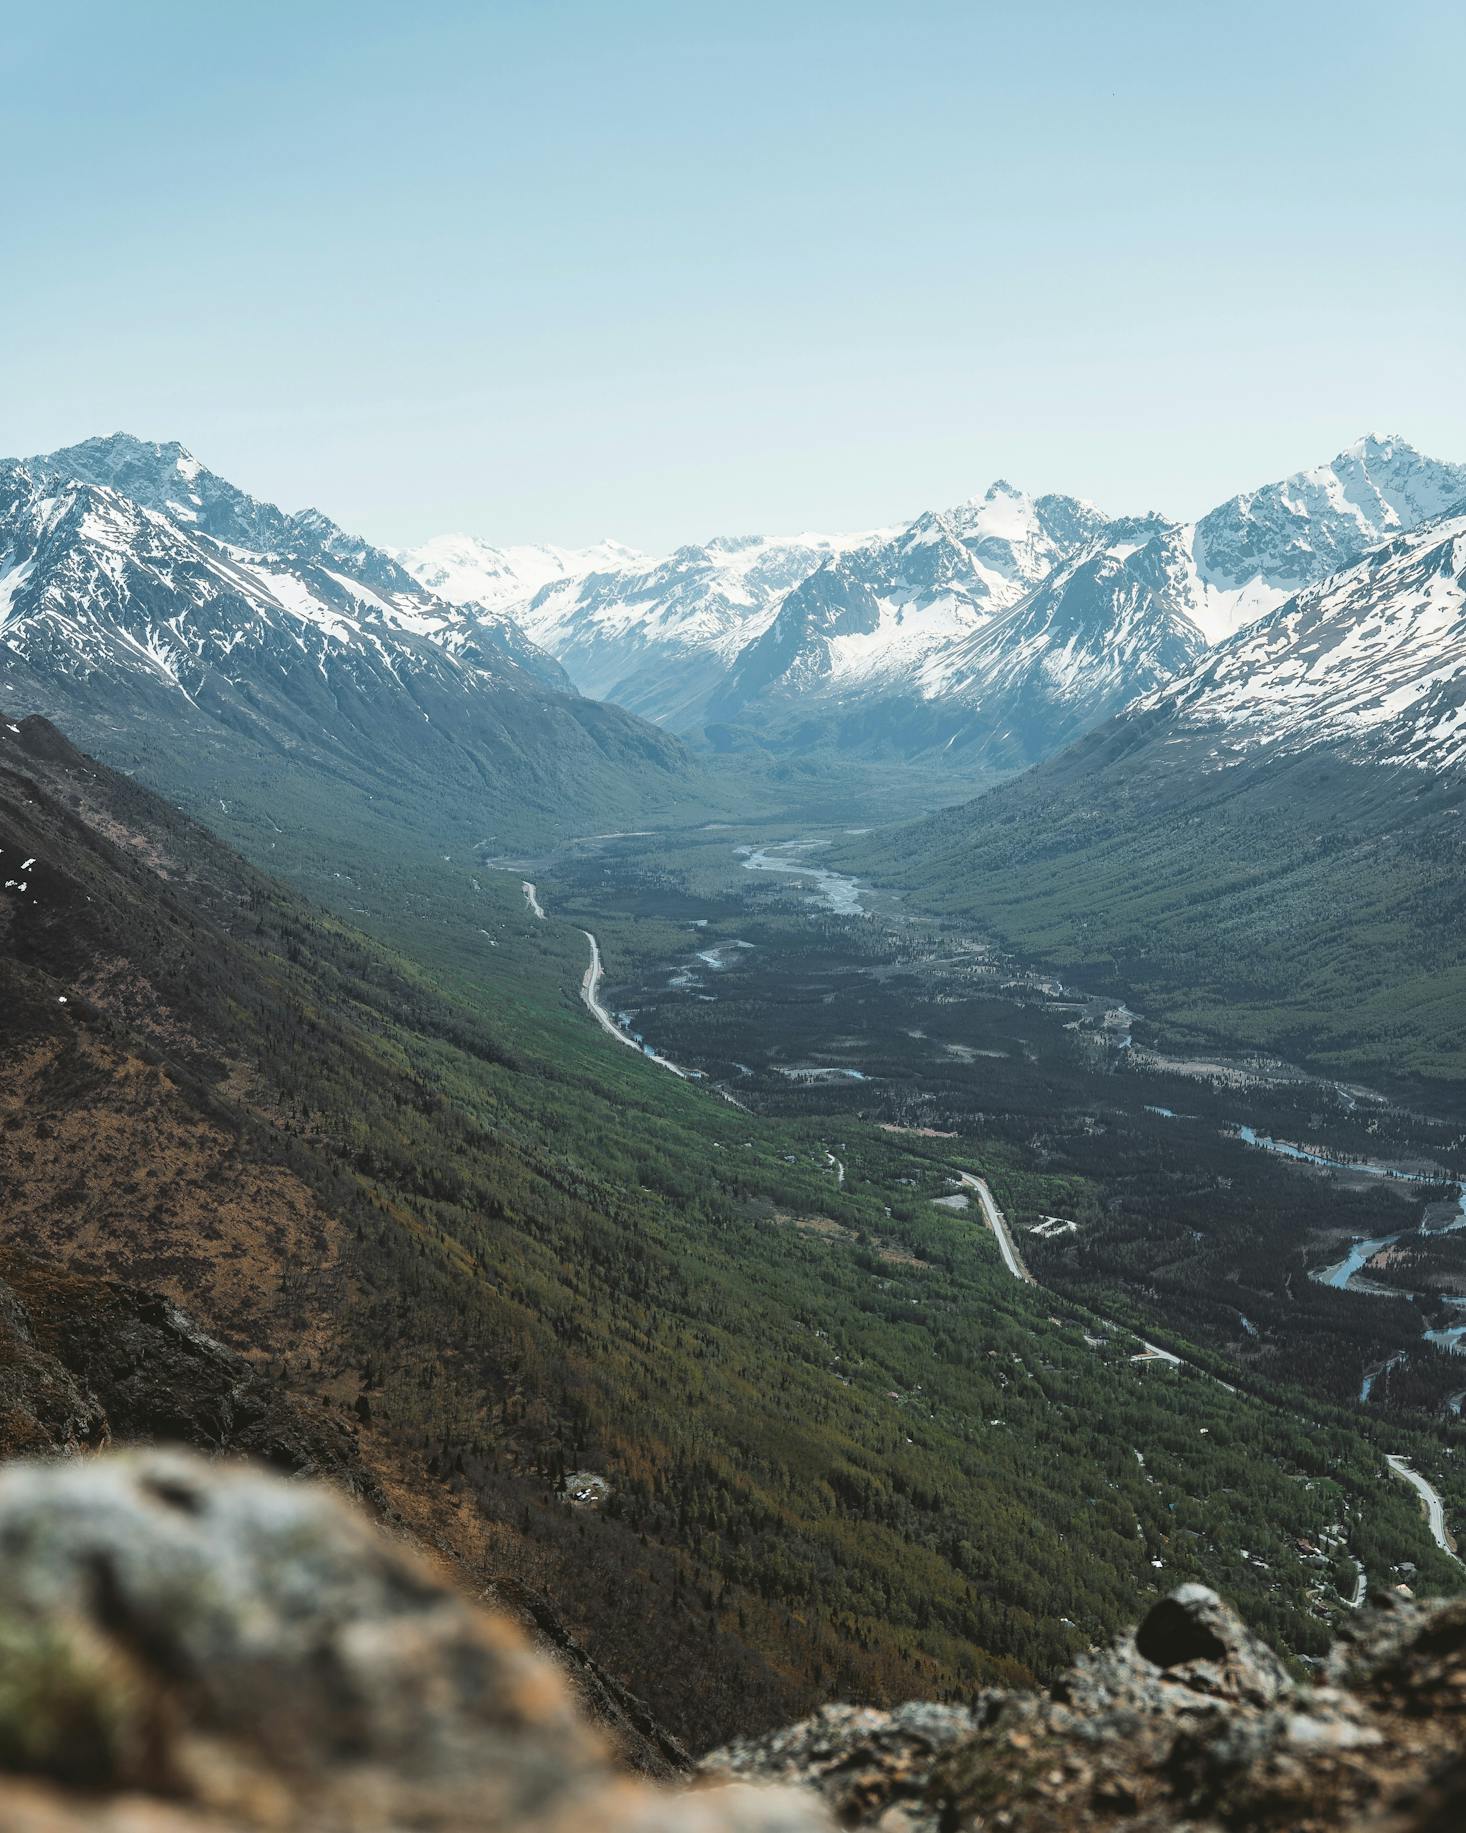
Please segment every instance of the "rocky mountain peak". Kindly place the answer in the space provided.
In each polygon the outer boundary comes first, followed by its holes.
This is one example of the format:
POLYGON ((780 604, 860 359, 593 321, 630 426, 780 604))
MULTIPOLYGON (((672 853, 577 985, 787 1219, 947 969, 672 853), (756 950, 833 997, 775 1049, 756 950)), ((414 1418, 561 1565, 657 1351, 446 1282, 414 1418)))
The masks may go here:
MULTIPOLYGON (((206 467, 178 441, 147 441, 125 432, 88 440, 32 458, 29 463, 44 475, 106 487, 145 509, 168 516, 183 527, 262 553, 290 546, 293 518, 277 507, 257 499, 206 467)), ((323 516, 319 521, 334 530, 323 516)))
POLYGON ((191 482, 204 468, 187 447, 177 440, 151 441, 122 430, 110 434, 94 436, 33 460, 36 464, 76 475, 91 475, 94 481, 108 482, 119 488, 123 475, 159 477, 171 472, 191 482))
POLYGON ((1303 750, 1326 741, 1350 757, 1452 772, 1466 763, 1466 723, 1460 710, 1466 689, 1466 514, 1447 513, 1373 548, 1364 558, 1301 590, 1137 706, 1147 718, 1160 709, 1181 726, 1226 733, 1231 753, 1303 750))
POLYGON ((0 598, 9 692, 104 747, 143 722, 154 757, 261 745, 278 755, 299 752, 390 782, 443 772, 455 783, 482 747, 525 759, 543 807, 563 801, 568 757, 595 751, 598 776, 591 795, 624 772, 637 779, 650 759, 683 760, 679 747, 613 708, 579 708, 565 672, 501 613, 456 609, 408 574, 390 554, 343 530, 317 509, 290 514, 209 472, 179 445, 115 435, 0 468, 0 598), (607 764, 606 736, 628 751, 607 764))

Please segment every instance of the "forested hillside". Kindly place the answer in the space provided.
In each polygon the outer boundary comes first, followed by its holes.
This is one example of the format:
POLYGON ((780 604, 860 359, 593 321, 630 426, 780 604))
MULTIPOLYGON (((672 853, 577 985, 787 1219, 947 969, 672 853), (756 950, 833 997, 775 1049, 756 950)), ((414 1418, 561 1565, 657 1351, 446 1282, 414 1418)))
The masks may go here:
POLYGON ((844 863, 909 892, 916 904, 962 914, 1025 957, 1051 965, 1066 979, 1124 996, 1171 1043, 1260 1047, 1331 1072, 1390 1082, 1457 1085, 1466 1068, 1466 967, 1460 810, 1466 785, 1397 768, 1347 766, 1318 755, 1220 773, 1197 770, 1195 752, 1132 754, 1128 728, 1115 723, 1053 762, 965 807, 846 849, 844 863))
MULTIPOLYGON (((316 1407, 357 1425, 368 1461, 409 1519, 487 1571, 512 1571, 542 1586, 603 1659, 694 1743, 837 1693, 883 1698, 967 1690, 985 1677, 1042 1673, 1133 1610, 1137 1586, 1223 1570, 1259 1620, 1300 1649, 1326 1634, 1304 1571, 1237 1573, 1235 1547, 1276 1548, 1379 1487, 1373 1449, 1345 1417, 1300 1431, 1274 1406, 1234 1398, 1209 1378, 1137 1371, 1121 1344, 1096 1354, 1080 1324, 1007 1278, 981 1225, 944 1211, 895 1213, 833 1187, 822 1142, 796 1124, 762 1122, 605 1044, 572 998, 584 947, 576 931, 530 922, 512 880, 480 931, 481 979, 445 964, 433 975, 312 910, 145 792, 87 762, 42 721, 3 733, 1 859, 25 864, 3 907, 7 1224, 39 1254, 164 1289, 316 1407), (586 1509, 561 1497, 567 1472, 604 1475, 610 1500, 586 1509)), ((1385 1495, 1359 1521, 1361 1556, 1434 1558, 1409 1498, 1385 1495)))

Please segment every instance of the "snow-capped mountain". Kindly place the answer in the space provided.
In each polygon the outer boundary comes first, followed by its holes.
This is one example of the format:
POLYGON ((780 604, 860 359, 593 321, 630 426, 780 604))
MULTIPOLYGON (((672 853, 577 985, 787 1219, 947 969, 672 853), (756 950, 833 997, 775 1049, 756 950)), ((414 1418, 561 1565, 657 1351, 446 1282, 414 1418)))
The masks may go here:
POLYGON ((829 560, 787 596, 768 629, 742 649, 716 702, 715 717, 728 718, 754 699, 789 696, 912 693, 927 699, 939 693, 943 672, 938 658, 961 649, 989 623, 1075 555, 1121 540, 1133 544, 1167 526, 1159 516, 1116 524, 1087 502, 1056 496, 1030 498, 1000 479, 983 496, 943 514, 926 513, 896 536, 829 560))
POLYGON ((1466 499, 1454 509, 1390 538, 1313 584, 1044 761, 976 799, 852 847, 835 864, 906 888, 942 909, 969 912, 1016 951, 1134 1004, 1193 1057, 1207 1036, 1230 1052, 1244 1045, 1346 1077, 1417 1074, 1458 1095, 1462 1076, 1462 887, 1466 882, 1466 499))
POLYGON ((683 733, 701 728, 706 703, 742 646, 766 626, 789 591, 825 561, 872 537, 805 535, 721 537, 679 549, 666 558, 612 567, 544 587, 513 612, 529 636, 559 659, 582 692, 614 701, 683 733))
MULTIPOLYGON (((771 693, 783 698, 832 687, 899 693, 915 691, 916 676, 932 655, 971 636, 987 619, 1011 606, 1058 564, 1119 528, 1090 505, 1060 495, 1031 498, 1001 480, 984 494, 944 512, 928 512, 906 526, 858 534, 720 537, 657 560, 629 560, 620 548, 577 578, 574 565, 524 600, 501 599, 532 639, 560 659, 581 691, 625 705, 689 735, 739 716, 740 709, 771 693)), ((1133 539, 1142 540, 1168 524, 1156 516, 1133 525, 1133 539)), ((418 551, 411 562, 420 577, 431 580, 418 551)))
POLYGON ((474 535, 458 533, 435 537, 417 548, 396 550, 395 559, 426 588, 450 603, 504 610, 525 602, 549 585, 580 580, 588 574, 614 572, 647 563, 647 555, 610 540, 582 550, 543 545, 496 547, 474 535))
POLYGON ((1297 753, 1320 745, 1351 761, 1404 765, 1443 774, 1466 766, 1466 497, 1455 510, 1375 548, 1364 558, 1304 590, 1209 654, 1191 672, 1140 700, 1129 716, 1151 730, 1161 721, 1178 730, 1214 735, 1213 768, 1230 767, 1262 751, 1297 753))
POLYGON ((918 674, 917 687, 924 700, 941 708, 953 750, 979 749, 988 761, 1023 765, 1040 759, 1145 693, 1194 664, 1205 651, 1205 641, 1191 620, 1166 608, 1128 571, 1126 544, 1095 549, 1062 564, 1020 602, 963 641, 931 657, 918 674))
POLYGON ((740 653, 712 704, 713 716, 737 727, 757 709, 764 741, 782 713, 800 745, 816 744, 829 726, 906 755, 935 749, 946 761, 981 759, 1006 768, 1045 756, 1198 658, 1205 648, 1386 540, 1466 497, 1466 468, 1428 459, 1402 440, 1366 437, 1325 465, 1228 501, 1192 525, 1166 525, 1158 516, 1109 522, 1094 507, 1065 498, 1027 498, 1001 483, 963 510, 922 517, 893 541, 829 561, 791 593, 766 631, 740 653))
POLYGON ((1063 495, 1031 497, 1000 478, 987 491, 940 516, 923 516, 891 544, 879 561, 885 591, 922 596, 936 584, 923 562, 922 548, 951 546, 955 567, 941 569, 951 587, 996 612, 1011 605, 1069 556, 1114 533, 1112 521, 1091 503, 1063 495))
POLYGON ((1228 500, 1194 523, 1175 524, 1156 514, 1116 519, 1072 496, 1030 496, 1001 480, 971 500, 874 535, 722 538, 652 561, 608 542, 597 550, 493 549, 468 537, 449 537, 405 557, 416 576, 456 597, 498 606, 562 664, 581 691, 628 706, 679 732, 729 742, 815 749, 830 739, 892 756, 936 752, 949 761, 1043 756, 1300 590, 1466 497, 1466 467, 1433 461, 1399 438, 1365 437, 1325 464, 1228 500))
POLYGON ((553 663, 506 620, 450 607, 413 580, 390 556, 344 533, 315 510, 293 515, 238 491, 175 445, 153 445, 120 435, 33 460, 0 464, 0 708, 45 712, 102 753, 136 759, 138 749, 182 762, 247 746, 273 757, 303 757, 362 782, 451 786, 461 796, 515 797, 522 806, 573 805, 576 784, 600 775, 596 788, 633 803, 628 774, 679 775, 688 765, 680 745, 617 709, 582 701, 553 663))
POLYGON ((1134 557, 1133 570, 1170 609, 1190 617, 1210 643, 1220 642, 1303 588, 1339 569, 1373 546, 1442 513, 1466 497, 1466 466, 1433 461, 1400 438, 1369 435, 1355 442, 1328 463, 1228 500, 1194 523, 1171 528, 1134 557))
POLYGON ((31 472, 94 484, 167 521, 185 537, 203 537, 248 572, 261 556, 276 572, 267 583, 269 593, 293 590, 275 575, 290 573, 329 611, 351 618, 363 608, 467 658, 498 656, 565 692, 570 682, 554 659, 526 640, 521 630, 499 608, 448 603, 421 583, 388 553, 344 531, 316 509, 290 514, 247 493, 210 470, 177 442, 151 442, 119 434, 91 440, 25 461, 31 472))

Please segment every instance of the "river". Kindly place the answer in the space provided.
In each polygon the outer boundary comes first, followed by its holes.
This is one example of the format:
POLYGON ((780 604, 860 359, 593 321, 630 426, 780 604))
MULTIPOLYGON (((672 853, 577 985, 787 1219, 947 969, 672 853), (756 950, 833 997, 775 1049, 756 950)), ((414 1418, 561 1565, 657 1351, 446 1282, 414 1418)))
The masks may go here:
POLYGON ((760 848, 740 847, 736 849, 746 870, 795 875, 813 879, 815 892, 833 913, 843 915, 863 915, 859 883, 854 878, 820 867, 801 863, 791 858, 775 857, 817 844, 809 841, 787 841, 760 848))
MULTIPOLYGON (((1344 1258, 1309 1275, 1318 1282, 1339 1290, 1350 1290, 1371 1295, 1409 1297, 1413 1295, 1370 1284, 1359 1276, 1376 1255, 1412 1234, 1418 1236, 1453 1232, 1466 1226, 1466 1183, 1458 1187, 1459 1216, 1443 1228, 1426 1231, 1424 1223, 1380 1237, 1355 1240, 1344 1258)), ((1245 1143, 1295 1161, 1373 1177, 1414 1183, 1424 1181, 1416 1174, 1367 1161, 1338 1160, 1257 1134, 1250 1126, 1240 1126, 1237 1134, 1245 1143)), ((1433 1329, 1422 1328, 1421 1339, 1449 1353, 1461 1353, 1466 1331, 1465 1323, 1433 1329)), ((1407 1351, 1401 1348, 1362 1377, 1359 1399, 1367 1403, 1379 1377, 1406 1357, 1407 1351)), ((1466 1297, 1440 1295, 1437 1302, 1466 1308, 1466 1297)))
MULTIPOLYGON (((1245 1143, 1293 1160, 1326 1168, 1345 1171, 1372 1177, 1413 1183, 1428 1181, 1417 1174, 1363 1160, 1356 1161, 1332 1159, 1304 1148, 1257 1134, 1251 1126, 1239 1125, 1237 1135, 1245 1143)), ((1466 1201, 1466 1186, 1461 1194, 1466 1201)))

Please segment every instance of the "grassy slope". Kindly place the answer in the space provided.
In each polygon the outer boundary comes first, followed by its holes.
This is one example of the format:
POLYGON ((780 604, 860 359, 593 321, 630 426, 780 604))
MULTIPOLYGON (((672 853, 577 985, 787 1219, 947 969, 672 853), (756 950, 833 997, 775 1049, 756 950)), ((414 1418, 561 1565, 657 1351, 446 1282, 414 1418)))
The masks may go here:
POLYGON ((883 882, 900 883, 924 906, 963 913, 1022 954, 1050 963, 1075 981, 1124 994, 1173 1039, 1262 1047, 1337 1073, 1458 1086, 1466 1072, 1466 881, 1463 871, 1461 811, 1466 785, 1434 782, 1413 771, 1353 768, 1316 757, 1207 770, 1199 742, 1118 754, 1112 726, 1052 763, 964 807, 846 850, 850 862, 883 882))

